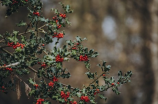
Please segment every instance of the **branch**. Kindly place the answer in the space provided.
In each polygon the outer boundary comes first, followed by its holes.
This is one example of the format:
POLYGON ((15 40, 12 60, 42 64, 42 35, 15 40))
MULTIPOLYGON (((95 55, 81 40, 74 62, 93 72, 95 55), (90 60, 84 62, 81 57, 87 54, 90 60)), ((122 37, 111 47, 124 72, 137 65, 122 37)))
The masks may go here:
POLYGON ((89 86, 92 84, 101 77, 104 73, 103 73, 100 75, 89 84, 89 86))
MULTIPOLYGON (((20 62, 15 62, 17 63, 13 63, 5 66, 0 66, 0 70, 2 68, 12 67, 10 66, 16 66, 20 64, 20 62)), ((46 24, 42 26, 37 29, 42 30, 39 32, 46 33, 42 28, 46 26, 48 24, 46 24)), ((28 30, 27 32, 28 27, 26 30, 26 31, 22 33, 17 34, 20 35, 22 35, 30 32, 28 30)), ((38 71, 31 67, 27 67, 30 69, 34 72, 37 73, 38 71)), ((13 54, 8 51, 4 49, 1 49, 7 53, 9 53, 11 55, 13 54)), ((68 87, 68 85, 61 83, 62 85, 68 87)), ((42 51, 47 55, 49 54, 45 51, 42 51)), ((73 87, 71 87, 71 89, 76 89, 73 87)), ((3 39, 1 40, 0 41, 0 42, 5 40, 3 39)), ((41 47, 38 48, 41 49, 41 47)), ((17 76, 16 76, 17 78, 19 77, 17 76)), ((79 90, 80 92, 82 91, 80 90, 79 90)), ((33 31, 35 31, 34 29, 33 31)), ((49 80, 51 80, 50 78, 49 80)))
MULTIPOLYGON (((18 65, 21 63, 19 62, 18 62, 4 66, 0 66, 0 70, 2 68, 5 68, 18 65)), ((38 71, 31 67, 27 67, 30 69, 34 72, 37 73, 38 71)), ((2 50, 11 55, 12 55, 10 52, 4 49, 2 49, 2 50)), ((68 87, 68 85, 61 83, 62 85, 68 87)), ((73 87, 71 87, 71 89, 76 89, 73 87)), ((47 55, 49 54, 44 51, 46 55, 47 53, 47 55)), ((52 79, 46 78, 50 80, 52 79)), ((40 48, 40 47, 39 46, 39 48, 40 48)), ((16 75, 16 77, 17 77, 17 76, 16 75)), ((80 91, 81 93, 81 90, 80 91)))
POLYGON ((16 63, 8 64, 10 65, 0 66, 0 69, 9 67, 16 66, 20 63, 18 62, 14 62, 16 63))
MULTIPOLYGON (((40 31, 38 32, 45 33, 46 33, 42 28, 46 26, 48 24, 45 24, 38 28, 38 29, 42 31, 40 31)), ((29 33, 31 31, 27 31, 28 27, 25 31, 25 32, 20 33, 17 35, 21 35, 29 33)), ((0 42, 3 42, 4 40, 5 39, 1 39, 0 42)), ((33 31, 35 31, 34 29, 33 31)))

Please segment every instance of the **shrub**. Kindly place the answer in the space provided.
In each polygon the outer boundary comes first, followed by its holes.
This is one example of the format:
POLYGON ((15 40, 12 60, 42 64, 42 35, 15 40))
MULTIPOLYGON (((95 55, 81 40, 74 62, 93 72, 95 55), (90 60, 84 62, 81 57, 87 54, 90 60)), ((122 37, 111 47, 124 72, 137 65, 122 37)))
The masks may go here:
POLYGON ((47 19, 43 16, 42 11, 43 4, 42 4, 41 0, 1 0, 0 3, 4 6, 8 7, 6 14, 8 16, 12 15, 15 12, 22 6, 27 7, 28 11, 27 17, 29 21, 29 24, 25 21, 21 20, 15 25, 19 27, 25 28, 25 31, 21 33, 19 31, 7 32, 0 35, 0 43, 4 45, 0 47, 0 90, 6 94, 10 88, 12 90, 16 89, 17 94, 17 98, 20 99, 20 82, 25 84, 25 91, 27 96, 33 96, 35 100, 36 104, 50 104, 50 99, 55 100, 61 103, 68 104, 84 104, 88 102, 96 104, 95 99, 97 95, 98 97, 105 100, 107 99, 102 92, 106 91, 111 88, 116 94, 120 94, 118 87, 122 84, 129 82, 129 79, 133 73, 129 70, 124 76, 120 70, 118 73, 118 79, 116 80, 112 77, 107 76, 110 70, 110 65, 106 65, 105 61, 98 65, 103 72, 98 76, 97 72, 93 73, 90 70, 90 59, 98 56, 98 52, 96 52, 92 49, 90 50, 86 47, 81 44, 87 38, 76 37, 76 41, 68 40, 63 47, 59 48, 57 46, 61 39, 65 37, 65 32, 61 30, 71 23, 68 20, 68 14, 73 12, 72 11, 69 5, 60 4, 64 10, 63 14, 56 9, 52 9, 55 15, 51 19, 47 19), (84 63, 87 70, 86 74, 89 79, 92 79, 92 81, 89 85, 82 88, 81 89, 77 88, 71 87, 71 85, 67 85, 60 82, 59 78, 70 78, 71 76, 67 69, 63 68, 63 63, 69 60, 74 59, 79 62, 84 63), (23 80, 22 75, 29 74, 31 70, 35 74, 34 78, 29 78, 27 82, 23 80), (54 41, 56 42, 51 51, 45 50, 45 45, 53 42, 54 41), (105 85, 99 85, 98 80, 99 78, 103 78, 105 85), (74 97, 79 97, 79 102, 74 101, 74 97), (7 51, 6 46, 13 50, 13 52, 7 51), (36 75, 40 80, 40 82, 35 80, 36 75), (42 59, 37 56, 44 54, 42 59), (36 67, 34 68, 35 64, 41 67, 36 67), (9 81, 5 80, 9 78, 9 81), (53 38, 57 38, 56 40, 53 38))

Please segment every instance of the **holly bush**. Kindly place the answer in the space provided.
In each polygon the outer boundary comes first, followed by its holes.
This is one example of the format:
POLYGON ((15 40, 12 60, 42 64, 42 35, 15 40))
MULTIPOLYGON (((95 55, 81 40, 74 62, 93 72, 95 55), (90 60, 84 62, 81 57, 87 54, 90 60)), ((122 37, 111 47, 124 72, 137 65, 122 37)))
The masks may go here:
POLYGON ((17 98, 20 99, 20 83, 24 83, 26 95, 33 97, 36 104, 51 104, 50 100, 55 100, 60 103, 69 104, 84 104, 89 103, 96 104, 95 98, 97 96, 102 99, 107 100, 103 93, 111 88, 114 93, 119 94, 118 87, 123 84, 129 82, 132 75, 132 71, 128 71, 124 76, 120 70, 118 73, 118 79, 116 80, 112 77, 107 76, 110 70, 110 65, 106 65, 106 62, 104 61, 100 64, 97 65, 102 72, 99 76, 96 72, 92 74, 90 64, 90 59, 98 56, 98 52, 96 52, 92 49, 89 49, 81 44, 87 39, 77 36, 75 40, 67 40, 63 47, 57 47, 61 39, 65 37, 65 33, 63 28, 70 24, 68 18, 68 14, 73 12, 69 5, 65 5, 61 3, 58 4, 63 8, 64 12, 60 13, 58 9, 51 9, 51 12, 54 12, 54 16, 52 16, 52 19, 47 19, 43 16, 43 12, 42 10, 43 4, 41 0, 1 0, 0 2, 2 5, 7 7, 6 16, 8 17, 14 13, 16 14, 19 8, 26 7, 28 11, 27 17, 28 21, 19 20, 19 22, 15 25, 22 28, 26 31, 21 32, 14 30, 11 32, 0 33, 0 44, 1 42, 0 51, 0 91, 6 93, 10 90, 14 90, 17 94, 17 98), (93 81, 87 86, 83 86, 82 88, 75 88, 70 85, 65 84, 60 82, 59 78, 70 78, 71 76, 68 69, 63 68, 63 63, 70 60, 71 58, 77 61, 85 64, 86 72, 87 77, 93 81), (34 73, 34 77, 29 78, 27 82, 23 80, 23 75, 29 75, 30 71, 34 73), (46 50, 45 46, 54 41, 56 41, 51 51, 46 50), (105 83, 104 85, 99 85, 99 78, 103 79, 105 83), (33 67, 37 65, 39 67, 33 67), (37 75, 38 79, 35 78, 37 75), (79 98, 75 101, 74 99, 79 98), (44 57, 39 57, 41 55, 44 57))

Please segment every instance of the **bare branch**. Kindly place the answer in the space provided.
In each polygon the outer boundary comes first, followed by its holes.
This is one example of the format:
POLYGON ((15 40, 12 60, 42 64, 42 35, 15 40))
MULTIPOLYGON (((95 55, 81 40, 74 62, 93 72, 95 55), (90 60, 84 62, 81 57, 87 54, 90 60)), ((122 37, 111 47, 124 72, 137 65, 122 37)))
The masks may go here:
POLYGON ((20 63, 18 62, 10 64, 9 65, 1 66, 0 65, 0 69, 4 68, 13 67, 11 66, 16 66, 20 63))
POLYGON ((89 84, 89 86, 99 79, 104 73, 101 74, 89 84))

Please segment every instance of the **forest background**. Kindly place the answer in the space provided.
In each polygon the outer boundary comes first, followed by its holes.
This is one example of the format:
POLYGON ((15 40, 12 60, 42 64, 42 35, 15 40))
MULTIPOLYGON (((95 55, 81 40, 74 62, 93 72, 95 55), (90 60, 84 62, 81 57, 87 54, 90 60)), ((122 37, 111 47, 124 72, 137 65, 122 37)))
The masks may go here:
MULTIPOLYGON (((105 93, 108 98, 106 104, 158 104, 158 46, 158 0, 43 0, 44 5, 43 12, 46 18, 52 18, 53 14, 49 13, 51 8, 56 8, 61 9, 59 3, 57 2, 61 1, 65 4, 69 4, 75 12, 71 14, 70 13, 69 18, 71 25, 65 29, 66 33, 65 37, 60 45, 66 42, 65 41, 69 39, 73 40, 77 36, 86 37, 88 40, 84 43, 88 47, 94 49, 100 53, 99 57, 91 62, 93 69, 97 69, 95 65, 102 60, 106 60, 106 62, 112 66, 111 75, 116 76, 118 70, 122 70, 124 72, 131 70, 133 74, 131 81, 132 82, 120 87, 121 95, 116 95, 110 90, 105 93)), ((4 18, 5 16, 6 7, 0 6, 0 33, 4 33, 6 31, 18 30, 19 28, 14 26, 20 19, 26 20, 26 15, 27 9, 23 8, 19 9, 19 12, 14 14, 7 18, 4 18)), ((87 76, 83 76, 84 72, 85 71, 81 69, 85 66, 75 62, 71 62, 64 65, 68 68, 71 69, 72 77, 68 80, 65 81, 75 87, 82 87, 83 84, 88 84, 91 80, 85 80, 87 76)), ((7 94, 0 93, 0 104, 18 104, 17 97, 16 99, 15 92, 12 91, 7 94)), ((19 104, 26 104, 30 104, 33 100, 26 97, 25 93, 22 93, 22 97, 19 102, 19 104)), ((52 43, 47 46, 48 49, 52 49, 51 48, 52 43)), ((101 100, 98 99, 98 104, 103 104, 101 100)), ((104 83, 100 79, 100 84, 104 83)))

